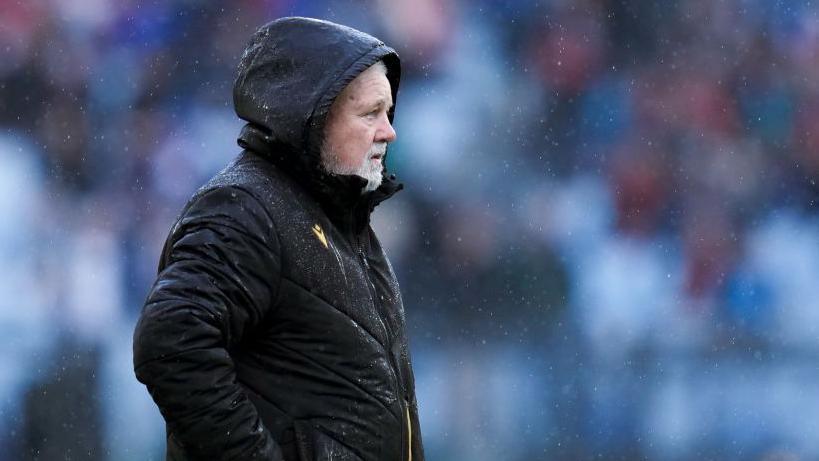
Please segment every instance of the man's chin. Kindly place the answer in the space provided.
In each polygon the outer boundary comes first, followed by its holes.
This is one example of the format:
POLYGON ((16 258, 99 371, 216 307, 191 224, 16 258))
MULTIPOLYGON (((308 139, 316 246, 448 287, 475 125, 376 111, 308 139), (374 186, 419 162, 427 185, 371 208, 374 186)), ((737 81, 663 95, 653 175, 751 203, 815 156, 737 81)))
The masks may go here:
POLYGON ((376 180, 368 178, 364 178, 367 179, 367 183, 363 189, 363 193, 370 192, 376 190, 381 185, 382 181, 382 179, 380 175, 376 180))
POLYGON ((360 176, 367 180, 367 183, 363 190, 364 193, 376 190, 380 186, 382 182, 383 176, 383 167, 380 163, 377 168, 373 168, 365 172, 361 172, 360 176))

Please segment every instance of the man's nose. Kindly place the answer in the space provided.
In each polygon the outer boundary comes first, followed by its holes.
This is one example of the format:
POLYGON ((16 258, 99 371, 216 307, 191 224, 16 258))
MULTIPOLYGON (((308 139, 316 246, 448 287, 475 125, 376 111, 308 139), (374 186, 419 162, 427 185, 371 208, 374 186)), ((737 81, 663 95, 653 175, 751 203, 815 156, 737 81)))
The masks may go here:
POLYGON ((377 137, 376 141, 381 142, 392 142, 398 137, 388 118, 385 115, 377 133, 377 137))

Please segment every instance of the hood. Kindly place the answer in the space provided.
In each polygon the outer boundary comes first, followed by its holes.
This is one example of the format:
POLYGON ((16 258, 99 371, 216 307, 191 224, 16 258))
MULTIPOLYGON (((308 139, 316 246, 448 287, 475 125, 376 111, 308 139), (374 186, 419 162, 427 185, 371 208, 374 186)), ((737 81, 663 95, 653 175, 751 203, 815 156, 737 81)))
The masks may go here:
MULTIPOLYGON (((327 174, 320 167, 320 150, 326 118, 333 101, 352 80, 377 61, 384 61, 391 86, 393 101, 397 101, 397 91, 400 78, 400 62, 397 53, 378 39, 357 30, 327 21, 298 17, 286 17, 263 25, 252 37, 239 63, 233 91, 234 108, 238 116, 248 122, 237 141, 241 147, 267 156, 325 202, 330 201, 335 207, 350 208, 365 198, 370 202, 370 212, 376 204, 401 188, 386 171, 384 181, 377 191, 362 195, 363 178, 327 174)), ((388 116, 392 123, 394 105, 388 116)))

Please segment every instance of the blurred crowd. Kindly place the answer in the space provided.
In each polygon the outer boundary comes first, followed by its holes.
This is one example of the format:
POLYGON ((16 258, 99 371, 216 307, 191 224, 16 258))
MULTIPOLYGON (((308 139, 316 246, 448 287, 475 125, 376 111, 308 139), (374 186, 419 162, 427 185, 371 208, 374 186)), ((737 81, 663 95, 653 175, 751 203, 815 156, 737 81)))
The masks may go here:
POLYGON ((312 16, 347 24, 384 39, 402 54, 403 74, 388 165, 407 188, 377 209, 373 221, 403 286, 427 458, 436 460, 635 459, 690 460, 790 460, 819 458, 819 367, 819 4, 806 0, 544 0, 248 0, 230 1, 178 0, 0 0, 0 291, 0 459, 163 460, 164 424, 146 391, 132 376, 131 336, 170 224, 193 191, 239 152, 235 140, 242 125, 232 110, 233 73, 247 39, 260 24, 284 15, 312 16))

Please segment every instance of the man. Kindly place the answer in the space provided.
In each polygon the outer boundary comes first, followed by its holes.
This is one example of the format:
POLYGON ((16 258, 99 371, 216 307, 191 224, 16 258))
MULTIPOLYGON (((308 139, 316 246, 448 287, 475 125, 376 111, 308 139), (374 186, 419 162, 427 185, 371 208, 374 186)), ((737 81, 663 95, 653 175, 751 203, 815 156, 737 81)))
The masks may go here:
POLYGON ((366 33, 328 22, 302 18, 284 18, 263 26, 254 35, 241 60, 233 92, 236 113, 247 122, 238 139, 244 150, 232 163, 195 194, 172 229, 161 256, 158 278, 148 297, 134 336, 134 364, 137 378, 145 384, 166 420, 168 460, 423 460, 423 454, 402 303, 396 279, 368 220, 373 208, 401 188, 385 171, 386 145, 397 137, 391 125, 400 72, 397 53, 366 33))

